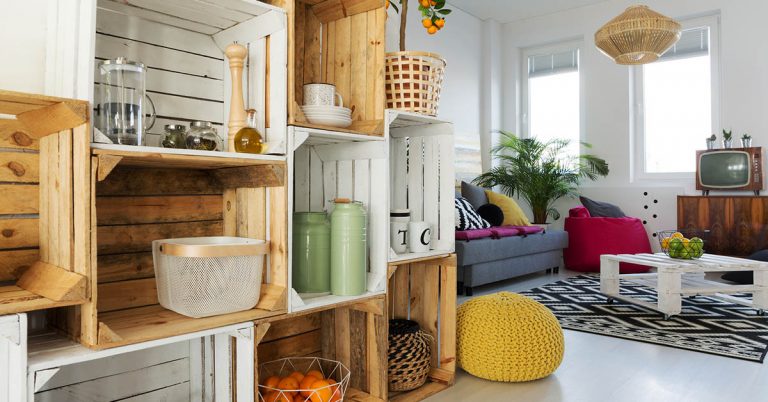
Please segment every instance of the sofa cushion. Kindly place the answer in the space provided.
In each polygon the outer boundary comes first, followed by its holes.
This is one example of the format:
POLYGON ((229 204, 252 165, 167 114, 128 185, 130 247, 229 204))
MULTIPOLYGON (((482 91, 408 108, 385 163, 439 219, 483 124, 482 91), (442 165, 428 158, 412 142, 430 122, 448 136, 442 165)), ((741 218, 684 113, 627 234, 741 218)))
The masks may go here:
POLYGON ((505 195, 488 190, 485 191, 490 203, 494 204, 499 206, 503 212, 504 216, 503 225, 516 225, 523 226, 530 225, 530 222, 523 211, 519 206, 515 200, 505 195))
POLYGON ((500 207, 494 204, 488 204, 484 205, 477 209, 477 211, 480 216, 491 224, 491 226, 500 226, 503 224, 505 217, 504 213, 500 207))
POLYGON ((514 236, 497 239, 480 239, 469 242, 465 241, 456 241, 456 249, 459 266, 463 266, 492 261, 555 250, 559 250, 568 246, 568 236, 563 230, 550 230, 545 233, 539 233, 526 236, 514 236))
POLYGON ((480 216, 477 213, 466 199, 462 198, 454 199, 455 203, 455 230, 459 231, 475 229, 486 229, 492 226, 480 216))
POLYGON ((461 186, 461 195, 476 209, 484 205, 489 203, 488 197, 486 196, 485 189, 481 187, 473 185, 469 183, 462 181, 461 186))
POLYGON ((455 234, 455 240, 473 240, 485 238, 489 238, 493 236, 493 233, 491 229, 472 229, 474 230, 456 231, 455 234))
POLYGON ((583 206, 576 206, 578 207, 571 208, 569 211, 569 217, 578 218, 587 218, 591 217, 591 216, 588 209, 583 206))
POLYGON ((506 226, 501 226, 497 227, 493 227, 490 229, 493 234, 493 237, 498 238, 521 235, 521 232, 517 228, 506 226))
POLYGON ((591 217, 598 217, 619 218, 627 216, 618 206, 606 202, 602 202, 593 200, 586 197, 580 196, 580 200, 585 207, 588 211, 591 217))

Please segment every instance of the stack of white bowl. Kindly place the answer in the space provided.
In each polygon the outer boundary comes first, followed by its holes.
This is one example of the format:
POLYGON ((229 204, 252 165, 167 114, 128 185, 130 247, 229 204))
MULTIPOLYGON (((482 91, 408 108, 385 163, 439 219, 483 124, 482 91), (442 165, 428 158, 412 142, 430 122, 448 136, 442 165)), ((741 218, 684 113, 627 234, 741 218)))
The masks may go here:
POLYGON ((324 125, 343 128, 348 127, 352 124, 351 111, 350 109, 342 106, 324 105, 305 105, 301 107, 304 114, 310 123, 315 124, 324 125))

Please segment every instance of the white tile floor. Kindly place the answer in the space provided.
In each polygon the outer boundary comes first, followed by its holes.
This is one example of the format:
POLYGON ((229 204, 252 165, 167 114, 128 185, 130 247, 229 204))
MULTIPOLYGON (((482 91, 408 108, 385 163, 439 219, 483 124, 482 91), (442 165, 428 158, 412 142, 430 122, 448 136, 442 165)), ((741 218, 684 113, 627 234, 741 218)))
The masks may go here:
MULTIPOLYGON (((455 386, 426 400, 430 402, 459 401, 464 402, 657 402, 755 402, 768 401, 768 363, 761 364, 678 349, 565 330, 566 343, 564 361, 554 374, 544 379, 526 383, 500 383, 479 379, 459 370, 455 386)), ((506 290, 515 292, 528 289, 575 275, 575 273, 562 272, 555 275, 535 274, 509 281, 477 288, 475 296, 506 290)), ((459 296, 459 304, 469 298, 459 296)))

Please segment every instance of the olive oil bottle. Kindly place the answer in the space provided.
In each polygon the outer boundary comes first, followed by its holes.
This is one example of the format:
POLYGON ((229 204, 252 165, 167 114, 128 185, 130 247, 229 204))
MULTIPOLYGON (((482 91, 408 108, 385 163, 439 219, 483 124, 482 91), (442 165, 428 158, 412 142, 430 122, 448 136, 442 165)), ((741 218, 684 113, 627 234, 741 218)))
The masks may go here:
POLYGON ((263 141, 262 135, 256 128, 256 110, 252 109, 247 109, 247 126, 241 129, 236 133, 234 141, 235 151, 239 153, 245 153, 260 154, 266 152, 266 145, 263 141))

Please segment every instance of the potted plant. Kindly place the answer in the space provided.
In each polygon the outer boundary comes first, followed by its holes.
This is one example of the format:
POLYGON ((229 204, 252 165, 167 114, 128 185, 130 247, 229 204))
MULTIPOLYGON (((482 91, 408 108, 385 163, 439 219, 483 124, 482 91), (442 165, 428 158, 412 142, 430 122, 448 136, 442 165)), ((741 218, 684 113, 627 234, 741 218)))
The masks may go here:
POLYGON ((742 135, 741 139, 742 147, 745 148, 749 148, 751 147, 752 137, 747 133, 746 133, 742 135))
MULTIPOLYGON (((388 108, 436 116, 438 112, 439 101, 442 83, 445 72, 446 62, 439 54, 419 51, 406 51, 406 30, 409 5, 409 0, 389 0, 387 4, 400 13, 399 52, 391 52, 386 54, 385 72, 386 102, 388 108)), ((450 9, 445 8, 445 0, 418 0, 418 8, 422 16, 421 24, 431 36, 437 33, 445 26, 445 17, 451 13, 450 9)))
POLYGON ((706 142, 707 150, 711 150, 715 148, 716 136, 717 135, 713 134, 711 136, 706 138, 706 142))
POLYGON ((727 131, 724 129, 722 130, 723 134, 723 138, 722 142, 723 144, 723 148, 724 148, 728 149, 732 147, 732 130, 727 131))
MULTIPOLYGON (((591 154, 585 154, 577 156, 569 156, 565 152, 569 144, 568 140, 556 139, 543 142, 535 138, 518 138, 514 134, 502 131, 499 144, 492 149, 492 155, 499 162, 498 166, 483 174, 474 180, 476 184, 489 188, 498 186, 502 192, 511 197, 516 195, 529 204, 533 213, 533 224, 546 224, 548 217, 558 220, 561 215, 553 206, 556 201, 564 197, 574 197, 578 195, 578 185, 583 179, 594 180, 608 175, 609 169, 607 162, 603 159, 591 154)), ((585 147, 590 148, 590 144, 582 143, 585 147)))

